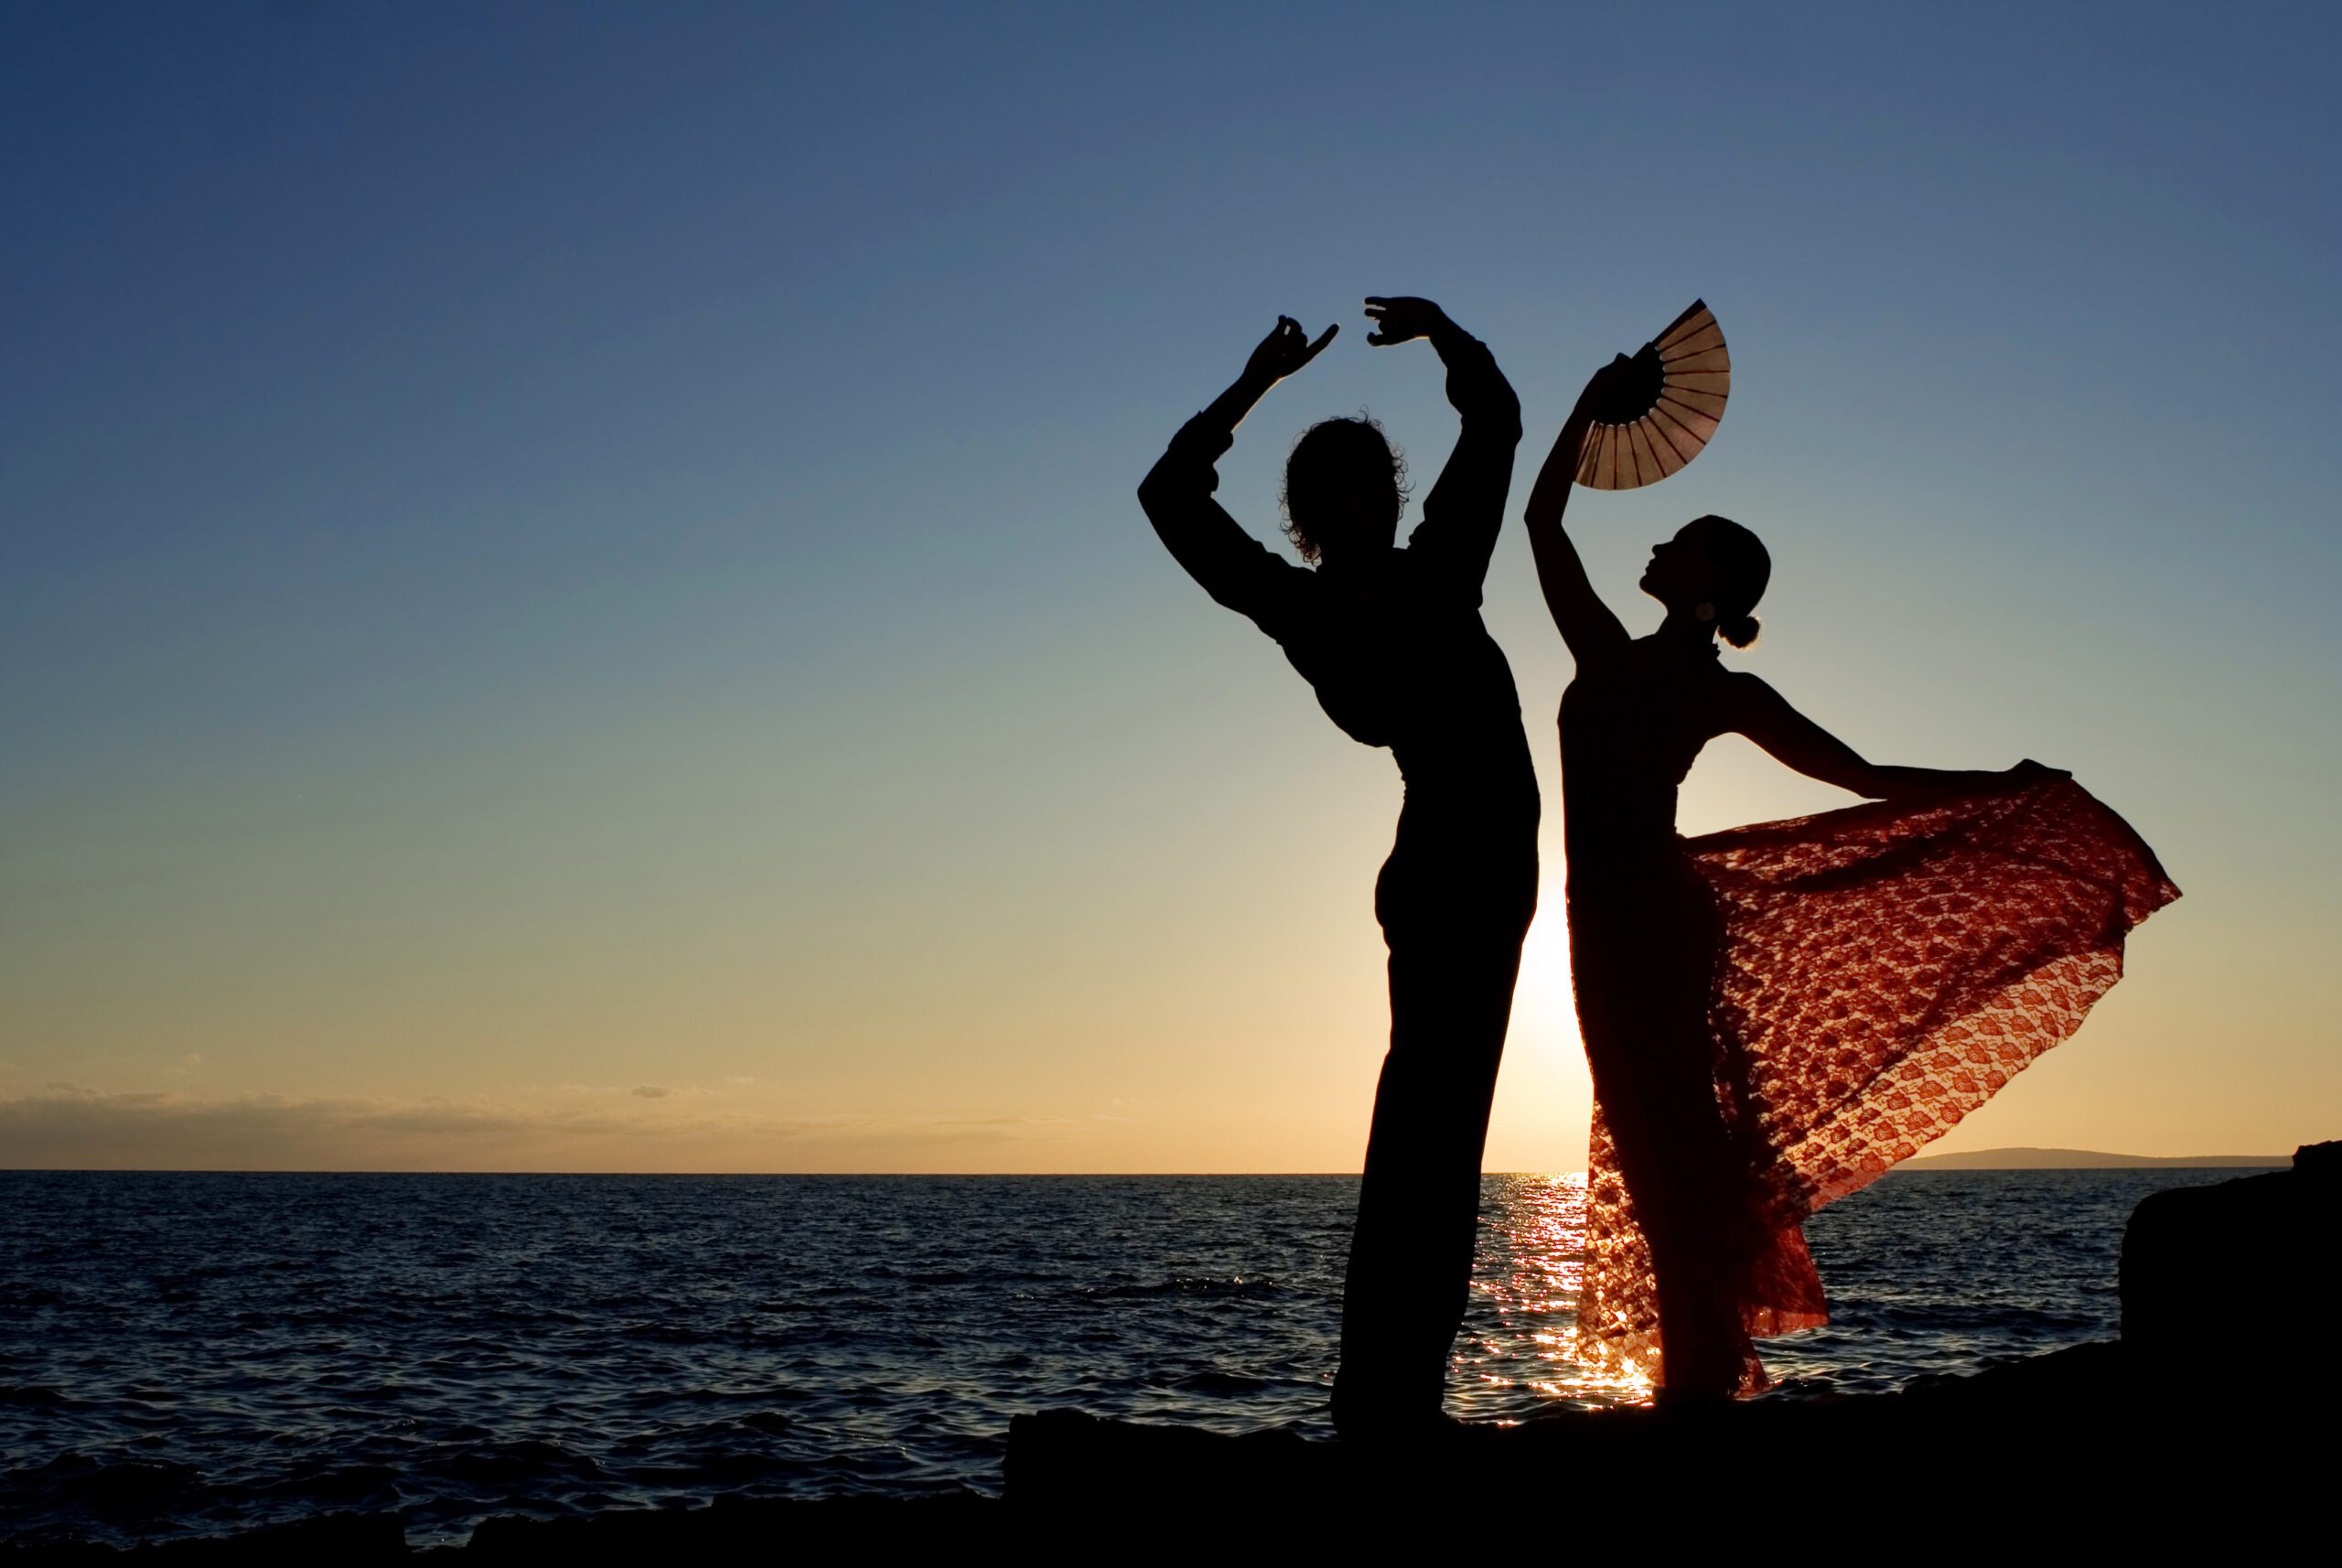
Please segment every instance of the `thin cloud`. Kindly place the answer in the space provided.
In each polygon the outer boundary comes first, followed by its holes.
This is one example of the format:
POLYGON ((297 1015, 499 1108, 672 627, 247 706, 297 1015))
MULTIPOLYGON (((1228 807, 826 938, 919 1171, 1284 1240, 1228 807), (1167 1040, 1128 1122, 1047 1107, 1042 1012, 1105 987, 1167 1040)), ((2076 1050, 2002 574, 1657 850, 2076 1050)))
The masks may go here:
POLYGON ((797 1118, 685 1109, 664 1086, 640 1085, 618 1104, 581 1105, 571 1100, 534 1105, 438 1097, 406 1100, 253 1095, 231 1100, 201 1100, 155 1091, 107 1093, 58 1079, 42 1092, 0 1101, 0 1168, 591 1170, 824 1168, 834 1162, 862 1163, 946 1145, 1058 1134, 1068 1124, 1058 1118, 917 1119, 876 1117, 797 1118))

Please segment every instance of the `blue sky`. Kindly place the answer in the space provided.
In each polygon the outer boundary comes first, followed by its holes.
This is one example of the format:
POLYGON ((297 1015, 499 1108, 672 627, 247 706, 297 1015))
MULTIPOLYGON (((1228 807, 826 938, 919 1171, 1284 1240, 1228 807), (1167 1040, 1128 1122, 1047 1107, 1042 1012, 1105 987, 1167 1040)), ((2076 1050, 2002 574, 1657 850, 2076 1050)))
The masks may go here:
MULTIPOLYGON (((2304 1108, 2342 1109, 2327 956, 2338 932, 2336 358, 2336 21, 2319 7, 1464 7, 167 6, 17 5, 0 25, 0 1133, 31 1162, 231 1163, 264 1112, 290 1161, 707 1168, 1345 1168, 1355 1165, 1382 1025, 1370 886, 1398 800, 1394 770, 1327 727, 1273 650, 1177 574, 1131 501, 1137 476, 1281 311, 1344 336, 1245 425, 1220 492, 1266 538, 1284 447, 1310 419, 1369 407, 1431 479, 1454 432, 1427 350, 1367 349, 1359 295, 1428 294, 1493 345, 1526 405, 1515 509, 1584 374, 1706 296, 1734 346, 1735 399, 1715 446, 1665 486, 1573 508, 1588 564, 1623 612, 1649 542, 1705 510, 1756 527, 1778 563, 1764 645, 1738 661, 1882 761, 2068 766, 2154 843, 2188 897, 2135 940, 2132 975, 2085 1028, 1954 1137, 2178 1153, 2275 1148, 2335 1132, 2304 1108)), ((1553 918, 1533 939, 1490 1163, 1542 1169, 1581 1158, 1585 1097, 1553 918)), ((1513 533, 1491 574, 1488 621, 1512 655, 1550 800, 1562 659, 1513 533)), ((1687 832, 1836 804, 1735 744, 1714 747, 1685 791, 1687 832)))

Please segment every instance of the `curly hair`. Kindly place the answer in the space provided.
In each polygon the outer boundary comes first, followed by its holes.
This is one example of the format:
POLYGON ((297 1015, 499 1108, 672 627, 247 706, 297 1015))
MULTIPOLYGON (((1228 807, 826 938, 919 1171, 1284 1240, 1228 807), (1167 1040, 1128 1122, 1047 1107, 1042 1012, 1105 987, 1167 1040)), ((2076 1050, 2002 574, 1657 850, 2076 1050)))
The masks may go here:
POLYGON ((1370 484, 1387 478, 1391 496, 1391 521, 1394 532, 1409 495, 1408 472, 1402 450, 1388 439, 1379 423, 1362 411, 1359 415, 1330 418, 1309 426, 1295 441, 1287 459, 1278 499, 1286 534, 1305 562, 1319 561, 1324 542, 1294 510, 1295 490, 1321 490, 1344 479, 1358 486, 1362 473, 1372 475, 1370 484))

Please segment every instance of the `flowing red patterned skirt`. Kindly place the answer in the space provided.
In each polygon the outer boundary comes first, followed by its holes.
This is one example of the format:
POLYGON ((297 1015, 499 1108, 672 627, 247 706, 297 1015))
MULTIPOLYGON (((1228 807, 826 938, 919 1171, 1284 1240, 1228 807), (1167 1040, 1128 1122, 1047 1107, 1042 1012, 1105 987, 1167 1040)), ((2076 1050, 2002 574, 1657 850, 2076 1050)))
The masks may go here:
POLYGON ((2079 1026, 2089 1007, 2120 979, 2126 932, 2179 893, 2130 826, 2068 778, 2044 774, 2004 791, 1915 805, 1879 803, 1687 840, 1671 874, 1637 882, 1572 875, 1570 911, 1574 984, 1596 1095, 1590 1155, 1586 1265, 1578 1316, 1580 1358, 1597 1369, 1660 1380, 1660 1290, 1644 1217, 1653 1219, 1676 1273, 1706 1270, 1738 1305, 1744 1392, 1764 1387, 1764 1372, 1746 1339, 1825 1323, 1824 1295, 1800 1231, 1804 1218, 1916 1154, 2079 1026))

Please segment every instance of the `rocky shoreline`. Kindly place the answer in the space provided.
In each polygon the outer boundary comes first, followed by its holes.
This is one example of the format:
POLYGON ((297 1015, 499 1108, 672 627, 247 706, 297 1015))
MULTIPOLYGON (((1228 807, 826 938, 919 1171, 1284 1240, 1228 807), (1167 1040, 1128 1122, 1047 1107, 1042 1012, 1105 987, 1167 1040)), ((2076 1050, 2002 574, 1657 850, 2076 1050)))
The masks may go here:
POLYGON ((330 1515, 231 1537, 142 1544, 19 1547, 0 1554, 14 1562, 370 1563, 448 1556, 491 1563, 745 1555, 803 1550, 988 1546, 1065 1555, 1348 1540, 1370 1546, 1387 1527, 1450 1529, 1491 1550, 1551 1532, 1563 1544, 1585 1538, 1933 1555, 1952 1551, 2200 1545, 2227 1552, 2313 1541, 2337 1455, 2327 1370, 2338 1359, 2326 1322, 2342 1198, 2342 1143, 2303 1148, 2291 1170, 2157 1195, 2140 1205, 2123 1239, 2122 1337, 1885 1394, 1761 1400, 1724 1407, 1564 1411, 1510 1426, 1460 1425, 1423 1441, 1373 1446, 1304 1439, 1287 1430, 1229 1436, 1049 1410, 1012 1423, 1004 1498, 778 1499, 718 1497, 710 1508, 626 1510, 547 1520, 508 1516, 486 1520, 462 1547, 409 1548, 395 1513, 330 1515))

